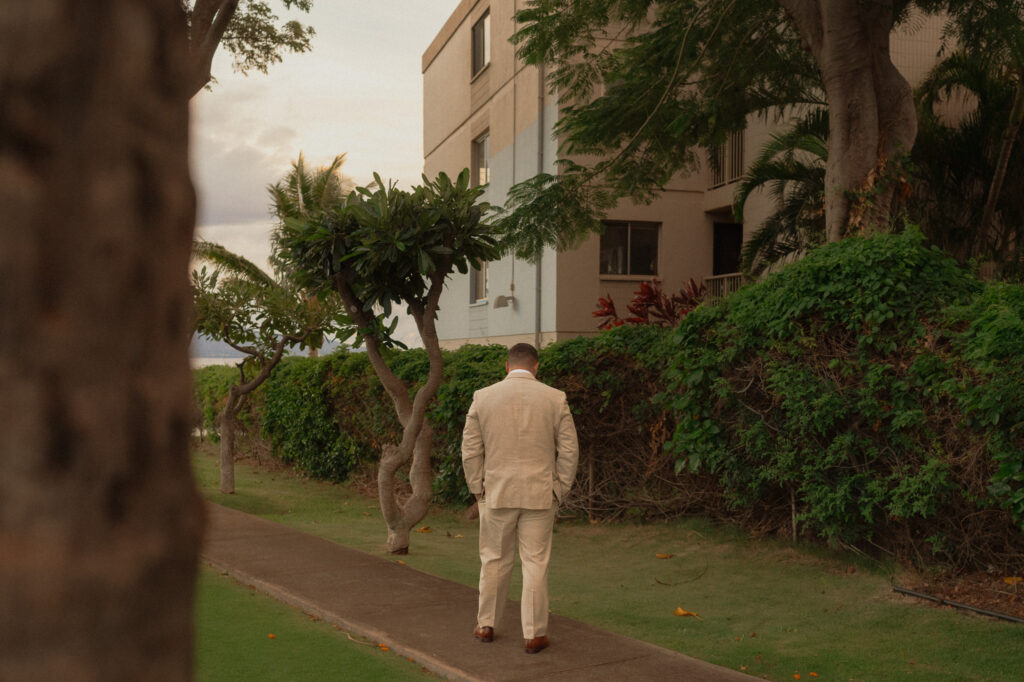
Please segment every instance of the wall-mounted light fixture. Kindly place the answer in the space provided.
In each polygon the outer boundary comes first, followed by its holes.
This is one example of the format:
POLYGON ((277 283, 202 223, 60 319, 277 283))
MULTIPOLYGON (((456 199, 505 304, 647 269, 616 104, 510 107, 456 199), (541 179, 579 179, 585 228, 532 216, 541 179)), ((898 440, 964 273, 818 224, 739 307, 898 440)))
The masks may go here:
POLYGON ((513 257, 512 262, 512 273, 509 287, 510 293, 509 295, 499 295, 494 298, 493 308, 497 309, 511 306, 514 310, 516 308, 515 289, 515 260, 513 257))
POLYGON ((499 295, 495 297, 493 306, 495 309, 507 307, 511 304, 514 309, 515 305, 515 299, 514 295, 499 295))

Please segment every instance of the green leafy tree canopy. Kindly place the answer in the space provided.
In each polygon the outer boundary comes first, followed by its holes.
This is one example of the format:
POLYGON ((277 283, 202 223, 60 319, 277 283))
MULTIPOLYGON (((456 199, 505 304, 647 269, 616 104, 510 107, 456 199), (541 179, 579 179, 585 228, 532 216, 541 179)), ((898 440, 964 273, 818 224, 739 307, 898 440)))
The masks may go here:
MULTIPOLYGON (((265 0, 179 0, 188 26, 189 46, 188 85, 192 96, 212 81, 211 69, 212 61, 218 47, 223 44, 233 56, 233 66, 236 71, 246 75, 251 69, 266 74, 269 66, 281 62, 283 52, 302 53, 310 50, 314 29, 293 19, 282 22, 265 0)), ((308 13, 314 0, 279 0, 285 10, 296 10, 308 13)))
MULTIPOLYGON (((749 115, 770 116, 829 106, 830 129, 825 205, 827 238, 832 242, 854 231, 886 228, 894 187, 887 185, 886 165, 909 153, 917 129, 910 87, 889 59, 888 41, 892 28, 907 17, 913 3, 905 0, 865 3, 860 0, 729 0, 721 2, 698 0, 582 0, 570 4, 553 0, 529 0, 516 17, 522 27, 513 37, 525 62, 544 66, 550 91, 558 95, 561 111, 555 127, 563 163, 557 175, 539 175, 513 187, 503 225, 526 240, 514 244, 520 256, 536 252, 538 241, 565 249, 600 228, 599 217, 619 198, 648 202, 678 173, 691 173, 705 163, 711 150, 725 142, 729 133, 743 128, 749 115)), ((937 2, 918 4, 927 11, 940 8, 937 2)))

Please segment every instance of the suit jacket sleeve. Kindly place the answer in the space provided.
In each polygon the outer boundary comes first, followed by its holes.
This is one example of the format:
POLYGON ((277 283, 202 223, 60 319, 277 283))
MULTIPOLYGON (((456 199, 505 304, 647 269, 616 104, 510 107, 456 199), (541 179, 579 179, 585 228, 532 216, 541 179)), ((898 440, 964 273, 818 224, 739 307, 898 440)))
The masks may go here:
POLYGON ((462 458, 464 473, 469 491, 475 495, 483 495, 484 453, 483 441, 478 417, 476 400, 475 396, 467 414, 462 440, 462 458))
POLYGON ((559 422, 557 431, 556 478, 555 493, 560 503, 564 499, 574 482, 578 463, 578 443, 577 434, 571 412, 566 398, 563 394, 561 402, 559 422))

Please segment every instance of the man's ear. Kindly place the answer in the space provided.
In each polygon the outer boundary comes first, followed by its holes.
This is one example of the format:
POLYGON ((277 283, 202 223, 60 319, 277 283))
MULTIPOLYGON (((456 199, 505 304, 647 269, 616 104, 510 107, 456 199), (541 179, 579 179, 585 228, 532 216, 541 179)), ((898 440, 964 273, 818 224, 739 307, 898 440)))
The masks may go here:
POLYGON ((507 360, 505 363, 505 367, 506 373, 510 372, 510 366, 507 360))

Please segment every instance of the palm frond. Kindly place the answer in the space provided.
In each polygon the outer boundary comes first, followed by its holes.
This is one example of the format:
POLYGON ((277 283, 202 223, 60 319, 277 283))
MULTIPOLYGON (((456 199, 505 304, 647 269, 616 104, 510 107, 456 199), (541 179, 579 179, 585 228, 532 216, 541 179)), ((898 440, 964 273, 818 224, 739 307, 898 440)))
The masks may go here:
POLYGON ((733 211, 737 220, 742 221, 745 202, 753 192, 768 185, 777 202, 783 200, 790 186, 806 183, 815 184, 823 180, 823 170, 827 156, 828 120, 827 111, 815 109, 796 120, 791 127, 770 137, 746 172, 734 196, 733 211))
POLYGON ((742 221, 744 204, 754 191, 765 190, 774 201, 775 209, 747 241, 741 254, 741 268, 750 274, 759 275, 776 263, 787 261, 824 240, 824 213, 823 208, 825 165, 827 160, 828 118, 827 110, 818 108, 807 112, 787 129, 771 136, 745 174, 734 196, 733 212, 737 220, 742 221))
POLYGON ((239 254, 235 254, 219 244, 199 239, 195 239, 192 248, 193 257, 199 260, 206 261, 226 271, 232 275, 258 285, 268 287, 276 286, 274 279, 253 263, 239 254))
POLYGON ((341 174, 341 168, 345 159, 346 154, 338 154, 327 166, 309 170, 304 155, 300 152, 299 156, 292 164, 292 168, 282 180, 266 188, 271 197, 273 214, 281 220, 291 217, 307 217, 317 212, 327 211, 333 206, 344 203, 347 195, 353 186, 352 181, 341 174))

